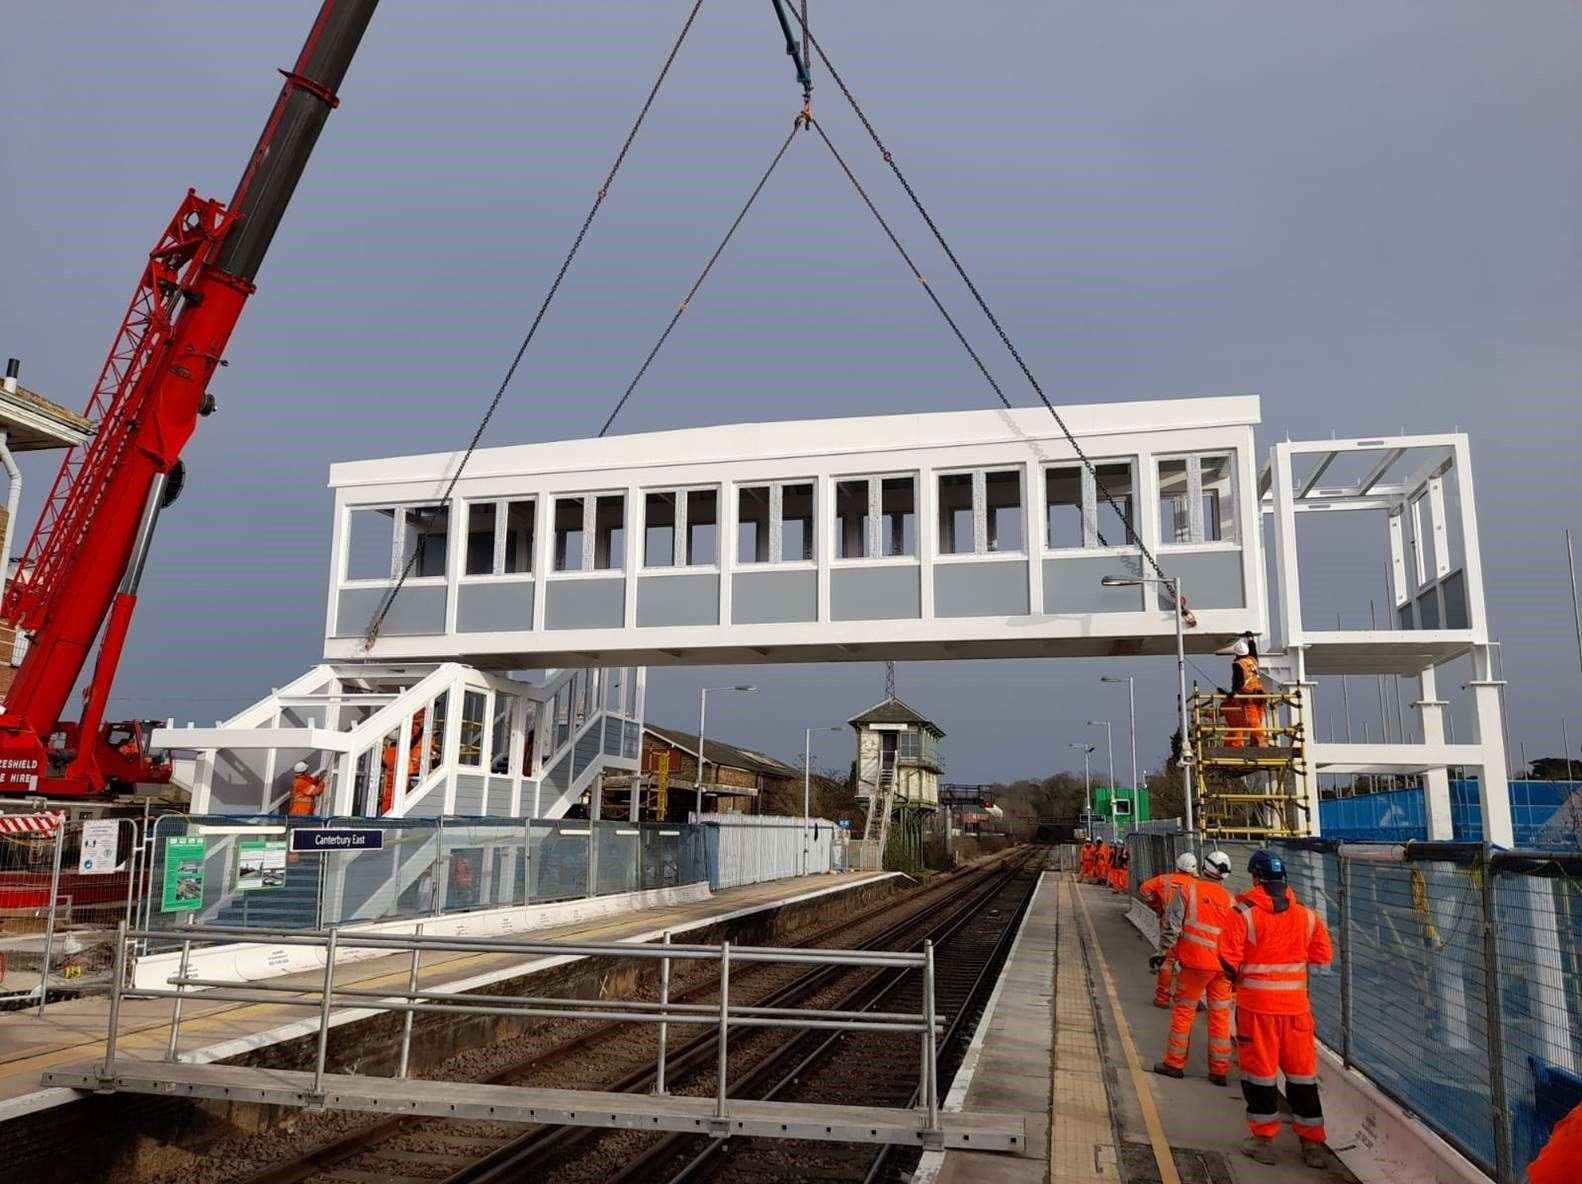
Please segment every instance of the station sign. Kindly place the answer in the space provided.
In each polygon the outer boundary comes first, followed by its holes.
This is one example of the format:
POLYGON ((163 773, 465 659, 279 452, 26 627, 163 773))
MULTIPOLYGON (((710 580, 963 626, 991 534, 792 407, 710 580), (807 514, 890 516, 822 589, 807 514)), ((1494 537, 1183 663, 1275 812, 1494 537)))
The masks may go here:
POLYGON ((362 828, 297 828, 290 831, 290 851, 295 852, 317 852, 377 850, 383 847, 384 831, 380 829, 362 828))

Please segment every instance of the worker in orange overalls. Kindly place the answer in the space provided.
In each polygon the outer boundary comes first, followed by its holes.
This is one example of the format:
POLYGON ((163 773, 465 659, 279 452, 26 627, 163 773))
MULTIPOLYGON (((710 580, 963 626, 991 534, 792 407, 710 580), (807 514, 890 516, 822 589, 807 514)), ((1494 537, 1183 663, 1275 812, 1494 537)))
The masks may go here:
POLYGON ((293 775, 287 814, 292 817, 310 817, 316 815, 318 807, 318 799, 325 790, 325 778, 321 775, 316 776, 309 772, 309 765, 304 761, 297 761, 293 767, 293 775))
POLYGON ((1264 687, 1261 678, 1254 634, 1245 633, 1225 651, 1233 657, 1231 688, 1222 698, 1220 713, 1226 728, 1224 747, 1265 747, 1268 742, 1265 721, 1264 687))
POLYGON ((1555 1125, 1546 1144, 1527 1169, 1527 1184, 1572 1184, 1582 1176, 1582 1104, 1579 1104, 1555 1125))
MULTIPOLYGON (((1176 894, 1196 879, 1198 865, 1196 856, 1189 851, 1178 856, 1174 871, 1155 876, 1142 883, 1139 892, 1140 898, 1162 921, 1166 909, 1176 894)), ((1173 941, 1167 941, 1162 927, 1158 950, 1150 959, 1150 969, 1157 971, 1154 1006, 1166 1009, 1171 1007, 1172 985, 1176 964, 1173 941)))
POLYGON ((1227 1084, 1232 1049, 1231 1034, 1232 985, 1221 967, 1219 949, 1221 935, 1231 919, 1235 904, 1222 882, 1231 872, 1231 861, 1223 851, 1214 851, 1205 856, 1202 879, 1191 878, 1168 901, 1161 922, 1161 947, 1168 942, 1179 964, 1172 1004, 1171 1024, 1164 1059, 1153 1067, 1156 1073, 1173 1078, 1183 1078, 1190 1045, 1191 1032, 1200 1004, 1207 998, 1208 1068, 1210 1083, 1223 1087, 1227 1084))
POLYGON ((1095 869, 1094 883, 1107 884, 1109 880, 1114 849, 1113 845, 1101 839, 1099 846, 1095 869))
POLYGON ((1129 853, 1125 845, 1117 844, 1111 862, 1111 870, 1109 878, 1109 886, 1112 892, 1125 894, 1129 887, 1129 853))
POLYGON ((1217 950, 1227 976, 1235 987, 1236 1044, 1250 1136, 1243 1144, 1243 1153, 1263 1164, 1274 1164, 1273 1139, 1279 1132, 1278 1076, 1285 1074, 1287 1096, 1304 1163, 1319 1168, 1327 1166, 1323 1147, 1325 1133, 1318 1089, 1315 1027, 1307 986, 1308 967, 1329 965, 1333 957, 1330 934, 1318 913, 1296 901, 1289 888, 1282 858, 1264 849, 1254 853, 1248 865, 1255 884, 1225 919, 1217 950))
POLYGON ((1095 845, 1093 840, 1089 839, 1082 844, 1079 854, 1079 880, 1083 882, 1089 882, 1094 874, 1095 856, 1095 845))

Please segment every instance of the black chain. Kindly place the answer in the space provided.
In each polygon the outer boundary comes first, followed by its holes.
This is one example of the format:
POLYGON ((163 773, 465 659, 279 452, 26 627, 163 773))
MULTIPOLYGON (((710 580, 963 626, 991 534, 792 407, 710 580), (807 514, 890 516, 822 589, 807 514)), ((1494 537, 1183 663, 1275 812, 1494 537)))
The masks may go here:
POLYGON ((800 116, 793 124, 791 131, 776 153, 722 239, 712 254, 599 431, 598 437, 605 436, 627 403, 636 387, 642 379, 728 245, 786 153, 801 126, 802 120, 800 116))
MULTIPOLYGON (((1048 397, 911 185, 845 81, 833 65, 821 44, 804 24, 803 33, 887 164, 903 188, 981 310, 1043 404, 1049 411, 1078 458, 1093 478, 1097 492, 1115 511, 1124 523, 1129 541, 1136 546, 1161 580, 1167 577, 1135 528, 1131 514, 1116 497, 1108 491, 1093 464, 1055 406, 1048 397)), ((790 12, 801 22, 800 16, 793 7, 790 12)), ((1184 602, 1177 607, 1185 611, 1184 602)))
MULTIPOLYGON (((432 516, 449 507, 455 489, 539 328, 608 193, 682 46, 694 24, 703 0, 695 0, 641 108, 578 231, 573 242, 473 435, 432 516)), ((394 585, 382 600, 365 633, 364 648, 369 650, 375 642, 387 614, 418 561, 422 549, 416 545, 394 585)))

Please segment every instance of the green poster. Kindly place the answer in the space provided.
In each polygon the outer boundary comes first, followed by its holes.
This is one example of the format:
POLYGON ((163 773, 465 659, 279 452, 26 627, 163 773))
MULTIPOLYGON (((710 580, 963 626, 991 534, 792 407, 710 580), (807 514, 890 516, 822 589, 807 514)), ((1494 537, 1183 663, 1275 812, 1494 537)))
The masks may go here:
POLYGON ((166 842, 161 912, 198 910, 203 903, 205 840, 202 836, 181 836, 168 838, 166 842))
POLYGON ((286 868, 286 844, 284 840, 244 839, 238 844, 239 852, 236 886, 238 891, 278 888, 284 885, 286 868))

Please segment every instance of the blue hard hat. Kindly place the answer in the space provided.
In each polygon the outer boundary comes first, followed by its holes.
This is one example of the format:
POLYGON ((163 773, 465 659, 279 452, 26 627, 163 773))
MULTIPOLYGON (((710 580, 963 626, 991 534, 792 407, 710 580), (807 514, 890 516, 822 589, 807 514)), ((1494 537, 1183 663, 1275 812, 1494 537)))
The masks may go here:
POLYGON ((1282 858, 1266 850, 1257 850, 1251 857, 1248 867, 1249 872, 1255 880, 1286 880, 1286 871, 1282 858))

